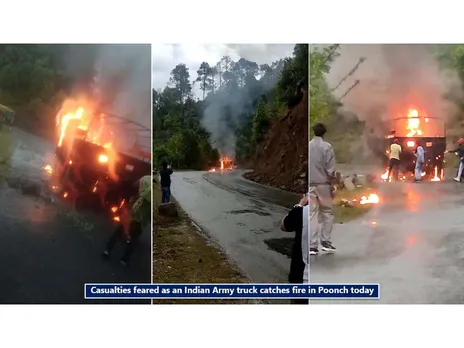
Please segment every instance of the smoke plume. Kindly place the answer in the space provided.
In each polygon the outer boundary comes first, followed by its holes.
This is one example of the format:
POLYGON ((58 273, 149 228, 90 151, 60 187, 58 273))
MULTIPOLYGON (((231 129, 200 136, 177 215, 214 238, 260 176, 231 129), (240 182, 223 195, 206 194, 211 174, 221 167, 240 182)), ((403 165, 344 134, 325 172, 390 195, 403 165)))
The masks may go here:
POLYGON ((349 87, 359 80, 359 84, 344 97, 342 101, 344 105, 342 109, 354 113, 370 127, 381 125, 383 121, 397 117, 405 117, 409 108, 415 108, 431 117, 439 117, 447 120, 452 114, 454 109, 452 104, 444 96, 451 91, 461 91, 459 79, 453 72, 441 70, 431 51, 431 47, 427 45, 413 45, 409 44, 397 45, 381 44, 371 45, 354 44, 352 45, 341 45, 339 50, 340 56, 335 60, 327 77, 328 84, 334 89, 363 56, 366 59, 353 74, 335 90, 335 95, 342 96, 349 87))
POLYGON ((93 45, 70 45, 63 59, 65 71, 73 77, 73 93, 80 93, 84 91, 88 94, 98 95, 102 98, 104 111, 112 113, 119 116, 128 118, 148 128, 151 127, 151 45, 139 44, 95 44, 93 45))
MULTIPOLYGON (((243 118, 254 112, 254 101, 258 96, 252 88, 248 90, 245 87, 236 92, 225 93, 219 92, 212 97, 206 99, 206 107, 202 119, 202 125, 211 135, 211 140, 214 147, 218 148, 221 154, 231 158, 235 158, 235 150, 236 140, 235 131, 243 118)), ((241 58, 260 64, 270 64, 291 55, 294 45, 266 44, 259 45, 245 44, 231 44, 225 46, 234 52, 234 60, 237 61, 241 58)), ((261 84, 262 88, 259 94, 267 94, 276 84, 280 75, 278 72, 272 76, 267 76, 268 79, 265 84, 261 84)), ((208 62, 213 66, 217 63, 215 62, 208 62)), ((260 79, 260 75, 256 78, 260 79)))

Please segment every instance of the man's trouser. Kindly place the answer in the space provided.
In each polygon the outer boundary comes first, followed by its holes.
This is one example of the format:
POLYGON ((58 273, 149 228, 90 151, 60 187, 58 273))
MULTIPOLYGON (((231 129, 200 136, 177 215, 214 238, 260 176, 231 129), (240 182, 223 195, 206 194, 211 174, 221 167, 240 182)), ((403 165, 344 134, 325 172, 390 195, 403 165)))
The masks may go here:
POLYGON ((395 180, 396 179, 398 172, 400 160, 395 158, 391 158, 389 162, 388 177, 389 179, 392 172, 395 176, 395 180), (394 171, 394 172, 391 171, 395 170, 394 171))
POLYGON ((418 161, 416 161, 415 170, 415 179, 418 181, 420 181, 422 177, 422 171, 423 163, 418 161))
POLYGON ((331 186, 328 184, 321 184, 323 185, 311 186, 310 187, 310 248, 319 248, 319 241, 322 243, 327 242, 331 242, 331 237, 334 220, 333 201, 333 195, 331 186))
MULTIPOLYGON (((305 283, 304 279, 305 265, 301 257, 292 258, 294 257, 292 257, 289 276, 287 281, 291 284, 303 284, 305 283)), ((291 304, 309 304, 309 300, 307 299, 291 299, 291 304)))
POLYGON ((456 178, 460 180, 463 172, 464 166, 464 157, 461 157, 460 160, 459 168, 458 171, 457 176, 456 178))
POLYGON ((126 244, 125 252, 123 258, 126 262, 130 260, 130 256, 132 255, 134 247, 143 231, 141 224, 137 221, 133 220, 129 223, 128 238, 124 232, 124 228, 123 224, 119 223, 116 228, 107 245, 107 250, 110 251, 113 249, 118 240, 118 239, 122 239, 126 237, 124 240, 126 244))
POLYGON ((170 198, 171 194, 170 187, 161 187, 162 193, 162 203, 168 203, 170 202, 170 198))

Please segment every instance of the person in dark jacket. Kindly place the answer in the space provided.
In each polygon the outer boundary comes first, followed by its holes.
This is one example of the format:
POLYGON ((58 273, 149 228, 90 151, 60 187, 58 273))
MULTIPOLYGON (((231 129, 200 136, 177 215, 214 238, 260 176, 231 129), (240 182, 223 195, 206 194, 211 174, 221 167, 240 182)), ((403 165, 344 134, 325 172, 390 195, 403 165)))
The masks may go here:
POLYGON ((453 180, 460 182, 464 167, 464 138, 460 138, 458 141, 458 147, 454 150, 450 151, 446 151, 446 153, 450 153, 452 152, 456 153, 459 157, 459 166, 458 170, 457 175, 453 180))
MULTIPOLYGON (((282 220, 280 228, 285 232, 295 232, 295 235, 293 244, 288 282, 292 284, 301 284, 309 282, 309 215, 308 196, 307 194, 303 196, 298 205, 297 203, 282 220)), ((309 299, 292 299, 291 304, 309 304, 309 299)))
POLYGON ((173 173, 173 171, 170 166, 168 166, 166 162, 162 162, 162 168, 159 172, 160 178, 160 183, 162 194, 162 203, 168 203, 170 202, 171 190, 170 191, 171 183, 171 176, 173 173))

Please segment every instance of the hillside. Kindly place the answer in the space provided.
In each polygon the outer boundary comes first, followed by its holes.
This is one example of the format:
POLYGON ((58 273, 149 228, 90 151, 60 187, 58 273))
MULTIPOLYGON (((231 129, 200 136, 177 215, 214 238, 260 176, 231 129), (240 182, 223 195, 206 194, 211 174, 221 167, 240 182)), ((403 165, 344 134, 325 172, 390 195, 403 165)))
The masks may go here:
POLYGON ((261 183, 282 189, 299 193, 305 193, 307 189, 308 149, 308 98, 307 91, 304 91, 303 96, 298 104, 292 108, 290 108, 285 116, 274 121, 266 137, 259 147, 251 163, 252 172, 245 174, 245 178, 261 183))

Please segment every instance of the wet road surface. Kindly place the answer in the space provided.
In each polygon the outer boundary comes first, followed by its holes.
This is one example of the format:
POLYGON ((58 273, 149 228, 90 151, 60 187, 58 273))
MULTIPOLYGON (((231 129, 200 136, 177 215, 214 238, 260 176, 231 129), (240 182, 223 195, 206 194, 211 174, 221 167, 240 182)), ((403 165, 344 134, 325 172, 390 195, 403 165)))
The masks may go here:
POLYGON ((295 194, 257 184, 242 178, 243 171, 238 170, 219 172, 175 172, 172 176, 172 193, 184 209, 191 217, 230 257, 245 273, 254 283, 287 282, 290 260, 289 255, 294 233, 287 233, 280 231, 280 221, 290 208, 299 201, 299 196, 295 194))
MULTIPOLYGON (((334 225, 333 242, 338 251, 335 255, 323 254, 311 257, 311 269, 310 280, 314 283, 380 283, 380 301, 364 301, 364 303, 431 304, 464 304, 464 185, 445 178, 444 182, 424 182, 420 183, 406 182, 382 183, 380 189, 381 203, 359 220, 341 225, 334 225)), ((311 300, 311 303, 330 303, 330 301, 311 300)), ((364 168, 364 171, 373 173, 373 170, 364 168)), ((377 175, 381 173, 383 169, 377 169, 377 175)), ((454 172, 446 174, 449 179, 454 172)), ((355 169, 352 173, 363 171, 355 169)), ((331 301, 336 304, 341 301, 331 301)), ((348 303, 356 301, 343 301, 348 303)))
MULTIPOLYGON (((41 139, 13 128, 12 137, 15 149, 12 160, 8 183, 3 184, 0 190, 0 220, 2 225, 0 232, 0 304, 69 304, 88 303, 83 298, 84 283, 98 283, 151 282, 151 237, 149 232, 145 231, 133 256, 132 264, 126 268, 118 263, 123 250, 121 245, 115 249, 114 257, 109 261, 102 260, 101 253, 114 227, 111 223, 99 216, 86 215, 74 213, 60 198, 52 202, 46 188, 46 173, 41 169, 45 164, 52 163, 53 145, 41 139), (42 189, 40 193, 31 192, 14 184, 21 178, 23 182, 36 184, 40 182, 42 189)), ((127 303, 130 301, 102 301, 102 303, 127 303)))

